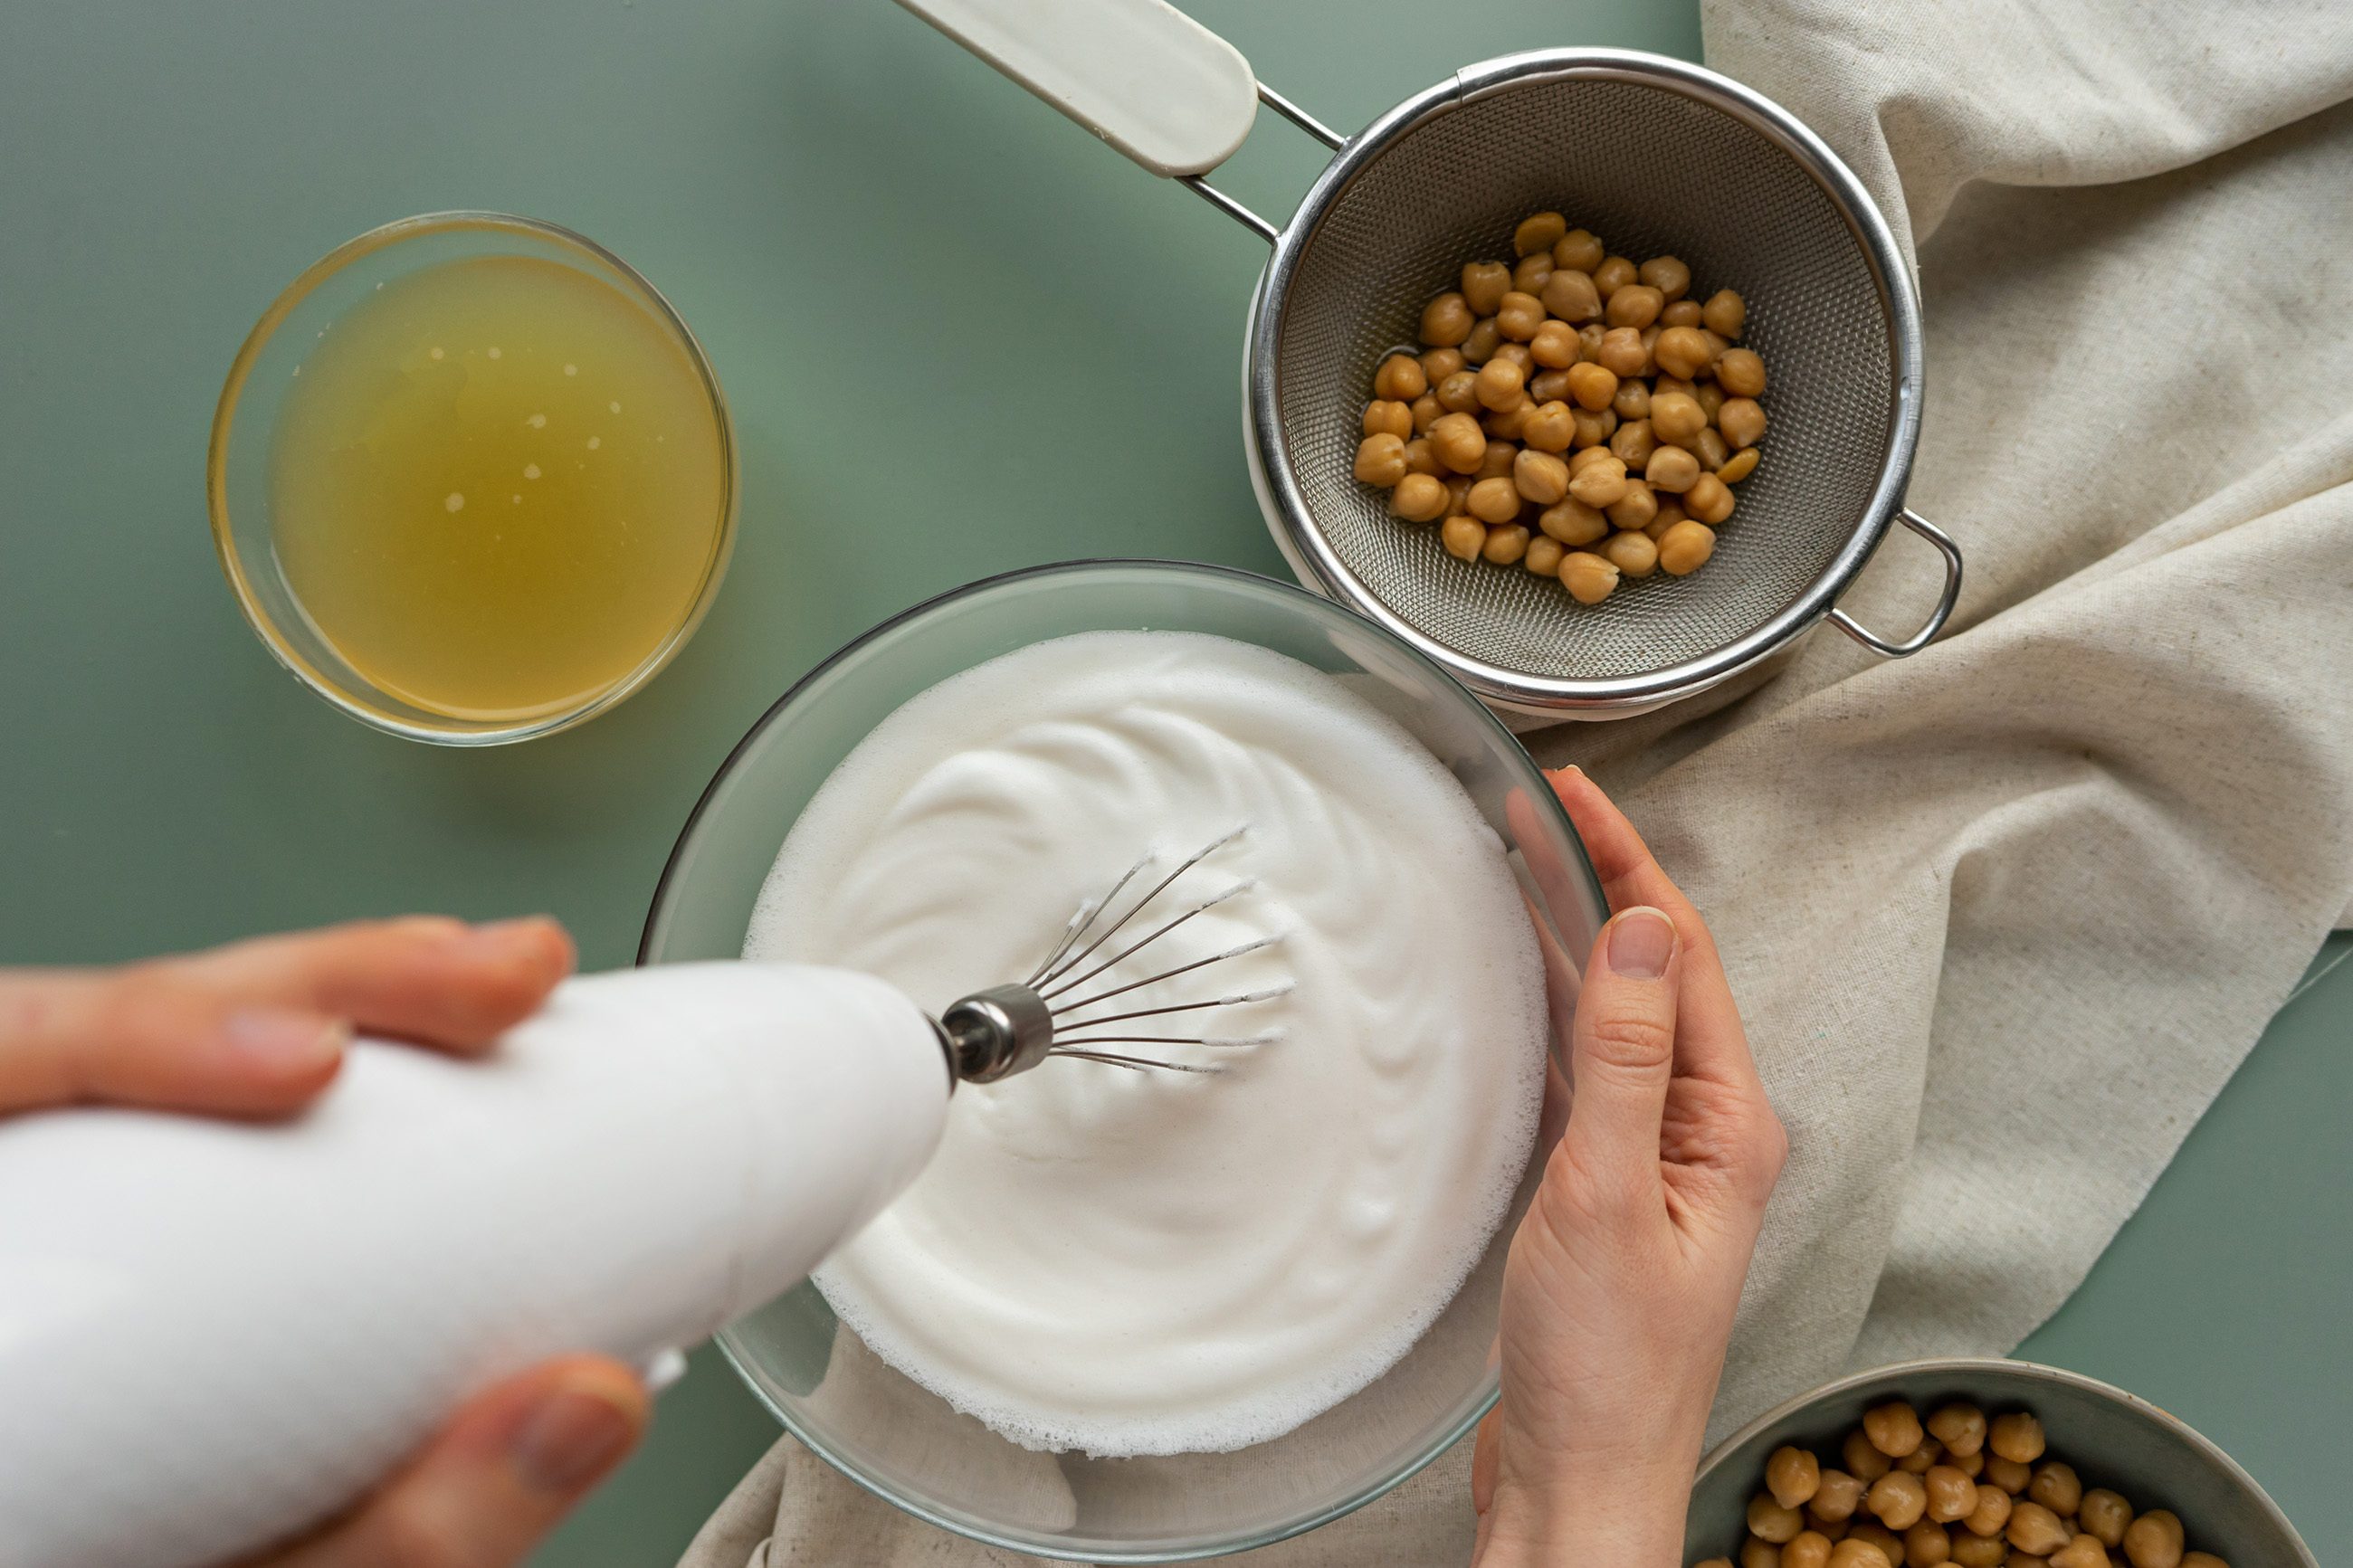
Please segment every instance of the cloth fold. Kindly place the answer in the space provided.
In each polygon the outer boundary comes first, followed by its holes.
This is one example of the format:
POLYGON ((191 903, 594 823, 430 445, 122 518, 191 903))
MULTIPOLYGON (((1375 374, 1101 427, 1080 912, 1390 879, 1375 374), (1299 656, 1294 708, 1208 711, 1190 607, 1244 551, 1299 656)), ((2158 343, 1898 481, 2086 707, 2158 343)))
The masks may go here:
MULTIPOLYGON (((2353 899, 2353 6, 2242 0, 2158 13, 2124 0, 1703 0, 1708 63, 1774 97, 1816 128, 1873 190, 1920 272, 1926 329, 1927 400, 1910 504, 1958 538, 1969 562, 1961 605, 1943 639, 1909 661, 1883 662, 1825 630, 1783 664, 1651 716, 1525 736, 1545 763, 1579 763, 1616 795, 1714 925, 1793 1152, 1748 1281, 1713 1433, 1844 1369, 1915 1354, 2007 1352, 2061 1304, 2142 1197, 2353 899)), ((755 1468, 688 1551, 682 1567, 955 1568, 1038 1561, 966 1543, 872 1499, 786 1438, 755 1468)), ((1269 1568, 1462 1563, 1472 1537, 1467 1443, 1395 1492, 1339 1522, 1244 1559, 1269 1568)), ((1843 603, 1868 626, 1901 633, 1934 601, 1940 563, 1899 530, 1843 603)))

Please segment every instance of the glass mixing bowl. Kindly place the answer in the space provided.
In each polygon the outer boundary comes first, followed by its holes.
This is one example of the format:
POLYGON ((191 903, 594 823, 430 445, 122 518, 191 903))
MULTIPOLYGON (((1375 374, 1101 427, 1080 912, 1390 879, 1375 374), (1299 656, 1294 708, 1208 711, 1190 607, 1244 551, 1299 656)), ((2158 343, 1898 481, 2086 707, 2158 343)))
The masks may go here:
POLYGON ((502 744, 554 733, 606 711, 638 690, 667 665, 700 625, 725 574, 735 533, 737 476, 732 420, 714 370, 682 319, 643 276, 591 239, 550 223, 494 212, 454 211, 403 218, 356 237, 311 265, 275 300, 248 337, 230 371, 216 412, 207 457, 207 500, 213 536, 225 574, 249 625, 276 658, 322 698, 365 724, 408 739, 458 746, 502 744), (720 455, 718 510, 699 586, 678 621, 628 673, 559 709, 514 717, 468 719, 420 706, 375 682, 348 661, 304 610, 280 565, 273 536, 270 477, 272 447, 283 406, 309 345, 385 284, 446 263, 495 256, 523 256, 569 268, 604 283, 638 305, 677 345, 696 372, 720 455))
MULTIPOLYGON (((685 826, 656 893, 638 957, 645 963, 739 957, 756 894, 789 828, 828 775, 883 717, 923 690, 982 661, 1040 640, 1093 630, 1146 628, 1208 633, 1262 646, 1332 674, 1400 722, 1451 770, 1510 850, 1559 990, 1572 988, 1607 910, 1578 840, 1539 772, 1513 737, 1462 686, 1385 629, 1297 588, 1232 570, 1189 563, 1099 561, 1045 567, 978 582, 902 614, 838 652, 766 711, 722 766, 685 826)), ((1379 1497, 1468 1433, 1497 1396, 1493 1346, 1504 1255, 1559 1121, 1550 1113, 1510 1215, 1461 1291, 1403 1360, 1363 1391, 1288 1435, 1237 1452, 1110 1459, 1030 1451, 1002 1438, 884 1364, 837 1321, 819 1292, 806 1283, 723 1331, 718 1342, 750 1386, 795 1436, 855 1481, 923 1519, 996 1547, 1095 1563, 1166 1563, 1254 1548, 1311 1529, 1379 1497)))

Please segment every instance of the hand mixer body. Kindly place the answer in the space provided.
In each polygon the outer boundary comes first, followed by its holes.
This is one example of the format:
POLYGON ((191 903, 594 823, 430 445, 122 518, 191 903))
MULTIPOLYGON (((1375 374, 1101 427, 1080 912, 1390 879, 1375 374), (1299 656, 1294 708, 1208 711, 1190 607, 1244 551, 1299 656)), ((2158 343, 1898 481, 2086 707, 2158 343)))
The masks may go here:
POLYGON ((952 1083, 938 1032, 910 1001, 879 980, 833 969, 723 963, 673 966, 573 980, 480 1062, 362 1040, 322 1100, 296 1121, 265 1127, 94 1108, 0 1125, 0 1568, 148 1568, 212 1563, 300 1530, 353 1498, 423 1440, 453 1405, 480 1385, 564 1351, 599 1350, 644 1365, 780 1292, 863 1225, 913 1178, 938 1142, 952 1083))

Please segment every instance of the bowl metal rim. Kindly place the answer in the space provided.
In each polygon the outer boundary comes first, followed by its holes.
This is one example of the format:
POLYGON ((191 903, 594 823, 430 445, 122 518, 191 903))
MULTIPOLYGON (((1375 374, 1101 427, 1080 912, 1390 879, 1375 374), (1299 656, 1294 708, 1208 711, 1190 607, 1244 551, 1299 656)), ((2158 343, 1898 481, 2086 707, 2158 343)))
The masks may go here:
MULTIPOLYGON (((1385 1496, 1444 1455, 1477 1426, 1499 1399, 1500 1386, 1491 1368, 1489 1385, 1464 1417, 1410 1462, 1306 1518, 1262 1531, 1183 1547, 1127 1550, 1044 1544, 973 1526, 898 1494, 839 1457, 774 1398, 747 1368, 726 1327, 712 1339, 743 1384, 792 1436, 839 1473, 875 1497, 934 1526, 991 1547, 1060 1561, 1116 1565, 1194 1562, 1274 1544, 1330 1523, 1385 1496)), ((1344 603, 1258 573, 1215 563, 1143 557, 1082 558, 1015 569, 974 580, 910 605, 849 639, 796 680, 754 720, 715 770, 684 822, 655 886, 634 963, 649 965, 672 883, 696 829, 745 752, 798 697, 839 664, 881 637, 959 600, 1018 580, 1078 574, 1106 567, 1146 568, 1262 587, 1386 634, 1388 630, 1344 603)), ((1446 666, 1409 644, 1402 651, 1463 694, 1466 712, 1493 730, 1541 780, 1542 771, 1508 727, 1446 666)), ((1583 841, 1549 788, 1537 792, 1538 811, 1555 817, 1589 885, 1599 886, 1583 841)))
POLYGON ((693 637, 714 602, 732 559, 738 529, 742 482, 732 411, 708 352, 668 298, 630 263, 586 235, 546 220, 490 209, 449 209, 393 219, 351 237, 315 259, 278 293, 239 345, 217 401, 206 447, 206 496, 209 530, 216 552, 243 618, 275 660, 323 701, 371 729, 426 743, 461 748, 509 744, 550 735, 587 721, 640 691, 693 637), (452 721, 448 726, 404 721, 354 699, 292 644, 263 607, 237 556, 226 474, 236 415, 251 372, 286 319, 326 279, 362 258, 411 239, 468 228, 515 232, 578 250, 616 273, 621 284, 637 292, 684 349, 710 401, 719 439, 723 493, 717 540, 686 616, 638 667, 609 688, 568 709, 506 723, 452 721))
POLYGON ((2317 1559, 2288 1518, 2260 1483, 2218 1445, 2179 1417, 2144 1397, 2098 1379, 2061 1367, 2001 1356, 1916 1358, 1841 1376, 1786 1401, 1753 1419, 1710 1448, 1694 1473, 1694 1494, 1743 1447, 1776 1426, 1831 1400, 1898 1378, 1917 1374, 1949 1375, 1961 1382, 1977 1373, 2017 1377, 2027 1382, 2063 1386, 2096 1396, 2136 1415, 2184 1444, 2249 1497, 2309 1568, 2318 1568, 2317 1559))
POLYGON ((1924 334, 1917 288, 1886 217, 1858 177, 1804 121, 1761 92, 1696 64, 1643 51, 1595 47, 1563 47, 1520 52, 1477 62, 1399 103, 1343 143, 1278 234, 1248 310, 1243 376, 1246 451, 1265 521, 1289 563, 1315 591, 1376 621, 1443 668, 1487 702, 1521 714, 1609 718, 1642 712, 1705 689, 1773 656, 1824 618, 1875 552, 1902 508, 1917 445, 1924 388, 1924 334), (1496 94, 1535 84, 1566 80, 1620 81, 1680 94, 1735 119, 1795 160, 1837 206, 1880 291, 1889 327, 1892 405, 1879 481, 1844 544, 1817 579, 1781 611, 1714 652, 1656 670, 1609 678, 1547 678, 1511 669, 1459 651, 1418 628, 1376 595, 1325 538, 1296 480, 1282 421, 1277 353, 1293 281, 1314 236, 1347 189, 1379 157, 1428 121, 1496 94))

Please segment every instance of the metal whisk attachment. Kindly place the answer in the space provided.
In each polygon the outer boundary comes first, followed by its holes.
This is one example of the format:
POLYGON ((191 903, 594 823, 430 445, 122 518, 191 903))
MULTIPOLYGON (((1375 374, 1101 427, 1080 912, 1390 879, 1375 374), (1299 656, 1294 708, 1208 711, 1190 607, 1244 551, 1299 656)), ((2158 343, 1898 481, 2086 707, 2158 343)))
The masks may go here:
POLYGON ((1127 869, 1103 896, 1082 901, 1044 961, 1023 981, 978 992, 949 1005, 937 1022, 955 1079, 987 1084, 1028 1069, 1050 1058, 1070 1058, 1134 1069, 1215 1074, 1220 1068, 1132 1054, 1124 1047, 1192 1046, 1230 1050, 1271 1044, 1281 1037, 1279 1029, 1237 1037, 1138 1032, 1164 1026, 1145 1021, 1271 1000, 1292 990, 1290 982, 1244 992, 1165 1002, 1136 993, 1277 944, 1281 936, 1263 937, 1131 981, 1111 983, 1107 973, 1210 910, 1248 891, 1254 884, 1245 879, 1187 907, 1131 940, 1121 940, 1147 908, 1187 872, 1244 835, 1240 826, 1192 854, 1111 917, 1127 889, 1158 857, 1148 853, 1127 869), (1110 1013, 1096 1010, 1124 996, 1132 1004, 1110 1013))

